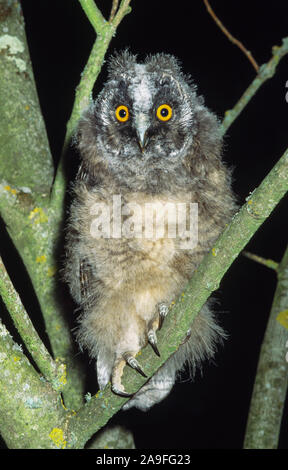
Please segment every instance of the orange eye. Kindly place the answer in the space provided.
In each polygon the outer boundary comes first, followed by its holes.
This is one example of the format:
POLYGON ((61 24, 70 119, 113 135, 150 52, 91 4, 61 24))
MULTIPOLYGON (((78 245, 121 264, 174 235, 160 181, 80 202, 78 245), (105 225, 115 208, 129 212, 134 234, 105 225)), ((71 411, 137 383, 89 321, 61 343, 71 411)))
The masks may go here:
POLYGON ((167 121, 171 119, 172 115, 172 108, 167 104, 163 104, 158 107, 156 113, 157 118, 161 121, 167 121))
POLYGON ((115 111, 115 115, 118 121, 121 122, 125 122, 128 120, 129 116, 129 112, 127 106, 123 105, 121 105, 117 107, 115 111))

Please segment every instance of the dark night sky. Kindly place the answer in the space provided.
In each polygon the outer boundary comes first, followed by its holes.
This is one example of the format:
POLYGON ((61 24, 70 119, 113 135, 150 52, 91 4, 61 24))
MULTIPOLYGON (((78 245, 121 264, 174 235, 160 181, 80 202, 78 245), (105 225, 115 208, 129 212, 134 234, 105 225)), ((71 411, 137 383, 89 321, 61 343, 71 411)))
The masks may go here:
MULTIPOLYGON (((203 448, 241 448, 258 355, 277 280, 273 272, 241 256, 228 271, 217 294, 219 315, 222 324, 229 334, 229 339, 217 356, 214 364, 205 365, 202 378, 198 373, 196 383, 183 382, 176 385, 172 393, 166 400, 146 414, 136 410, 118 413, 111 421, 124 424, 134 432, 136 446, 142 449, 203 448)), ((209 16, 202 0, 177 2, 131 0, 132 11, 122 22, 108 52, 128 47, 142 59, 147 53, 166 52, 176 55, 182 61, 184 71, 192 75, 209 108, 222 118, 225 111, 233 106, 255 76, 255 71, 241 51, 228 41, 209 16)), ((94 32, 77 1, 22 0, 29 44, 41 105, 46 122, 51 148, 56 162, 59 155, 65 130, 65 123, 71 110, 75 89, 94 39, 94 32)), ((285 100, 288 63, 288 56, 281 61, 274 78, 263 86, 226 134, 224 160, 234 167, 234 187, 240 203, 259 184, 279 158, 287 146, 288 104, 285 100)), ((261 65, 270 59, 272 45, 281 45, 281 38, 288 35, 288 3, 284 0, 270 2, 241 0, 216 2, 211 0, 211 5, 231 33, 243 42, 261 65)), ((287 243, 287 218, 288 202, 286 197, 247 246, 249 250, 265 257, 279 261, 287 243)), ((287 420, 280 442, 280 448, 288 448, 287 420)), ((95 87, 95 93, 100 89, 106 74, 105 66, 95 87)), ((102 0, 96 3, 108 15, 110 2, 102 0)))

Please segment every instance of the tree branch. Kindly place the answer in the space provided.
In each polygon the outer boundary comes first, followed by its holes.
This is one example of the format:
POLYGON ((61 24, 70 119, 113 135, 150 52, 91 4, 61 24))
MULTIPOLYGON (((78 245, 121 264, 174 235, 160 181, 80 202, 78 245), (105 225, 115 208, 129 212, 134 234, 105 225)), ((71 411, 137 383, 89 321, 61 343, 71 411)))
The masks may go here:
POLYGON ((112 21, 111 22, 115 29, 118 27, 124 16, 130 13, 131 12, 130 1, 132 0, 121 0, 121 2, 119 8, 112 21))
POLYGON ((86 15, 94 29, 96 34, 100 34, 103 32, 103 28, 107 22, 99 9, 95 3, 94 0, 78 0, 81 5, 86 15))
POLYGON ((288 37, 282 39, 282 46, 274 46, 272 49, 272 57, 269 62, 260 66, 259 71, 256 77, 252 82, 239 100, 236 104, 233 109, 226 111, 224 119, 221 126, 222 134, 224 134, 234 121, 239 115, 248 103, 258 90, 266 81, 274 76, 277 66, 279 62, 288 52, 288 37))
POLYGON ((242 254, 248 258, 256 262, 276 271, 277 271, 278 268, 280 264, 270 259, 266 259, 255 254, 251 253, 247 251, 243 251, 243 253, 242 254))
POLYGON ((83 384, 78 359, 74 355, 75 346, 71 336, 69 325, 64 315, 64 309, 61 303, 59 281, 56 275, 58 266, 55 251, 56 244, 61 233, 61 226, 59 221, 54 219, 54 214, 44 204, 39 205, 33 201, 23 203, 21 191, 14 193, 4 184, 0 184, 0 211, 10 236, 18 252, 22 258, 32 283, 42 311, 46 329, 55 358, 65 363, 69 372, 64 391, 66 405, 70 405, 73 408, 81 405, 83 398, 83 384))
POLYGON ((64 393, 66 401, 73 408, 81 405, 83 397, 83 383, 79 366, 79 359, 74 356, 74 343, 71 337, 70 329, 63 315, 63 306, 59 300, 59 282, 56 275, 58 264, 56 253, 56 247, 60 237, 63 221, 57 212, 49 209, 49 196, 53 175, 52 158, 50 152, 43 119, 38 100, 28 48, 26 42, 24 23, 21 5, 18 0, 12 3, 7 0, 3 0, 1 4, 0 27, 6 31, 4 38, 0 34, 0 48, 7 43, 9 47, 0 51, 0 75, 4 79, 0 81, 0 119, 1 123, 0 170, 0 212, 10 237, 23 261, 31 280, 42 311, 47 331, 55 358, 61 358, 67 365, 69 372, 64 393), (19 63, 20 57, 23 62, 19 72, 19 63), (5 125, 8 125, 9 131, 6 136, 5 125))
POLYGON ((0 319, 0 363, 1 367, 0 382, 0 424, 1 434, 8 447, 12 449, 18 448, 27 449, 65 448, 69 443, 66 432, 66 424, 70 414, 62 407, 60 394, 54 391, 48 382, 42 379, 27 359, 20 346, 15 343, 0 319), (55 436, 55 429, 62 431, 63 439, 56 441, 55 436))
POLYGON ((110 11, 109 22, 111 22, 114 18, 118 7, 119 1, 120 0, 113 0, 112 2, 111 13, 110 11))
POLYGON ((11 187, 23 188, 28 196, 36 194, 43 199, 48 198, 53 178, 53 164, 44 122, 39 106, 38 96, 33 76, 33 72, 28 50, 22 13, 19 1, 11 2, 7 0, 1 0, 1 11, 0 22, 1 26, 0 41, 0 107, 1 111, 0 118, 1 125, 0 144, 0 171, 1 179, 5 179, 11 187))
POLYGON ((278 321, 277 321, 282 312, 288 311, 288 246, 277 271, 278 281, 270 314, 263 342, 261 348, 253 391, 245 435, 244 448, 249 449, 276 449, 278 446, 282 415, 288 386, 288 363, 285 359, 287 348, 288 330, 278 321))
POLYGON ((55 390, 61 390, 66 382, 66 374, 65 365, 54 361, 45 347, 33 325, 24 307, 18 294, 15 290, 3 263, 3 262, 0 256, 0 294, 4 302, 17 330, 33 359, 46 379, 50 382, 55 390))

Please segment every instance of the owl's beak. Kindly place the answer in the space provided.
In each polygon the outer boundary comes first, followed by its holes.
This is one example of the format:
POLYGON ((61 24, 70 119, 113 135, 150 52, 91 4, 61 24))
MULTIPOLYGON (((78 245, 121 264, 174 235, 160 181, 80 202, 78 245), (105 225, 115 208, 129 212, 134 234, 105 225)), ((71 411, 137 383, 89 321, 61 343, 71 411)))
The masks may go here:
POLYGON ((148 142, 148 139, 147 130, 137 130, 137 133, 138 141, 142 153, 145 148, 148 142))
POLYGON ((141 150, 143 152, 148 142, 148 130, 149 124, 148 117, 145 116, 147 115, 141 114, 136 118, 136 133, 138 138, 138 142, 141 150))

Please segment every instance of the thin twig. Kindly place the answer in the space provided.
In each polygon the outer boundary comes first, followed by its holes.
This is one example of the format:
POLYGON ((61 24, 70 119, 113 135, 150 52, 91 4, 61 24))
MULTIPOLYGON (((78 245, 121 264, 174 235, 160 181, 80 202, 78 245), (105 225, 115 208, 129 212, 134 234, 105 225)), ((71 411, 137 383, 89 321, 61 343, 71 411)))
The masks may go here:
POLYGON ((97 34, 99 34, 100 33, 102 28, 106 21, 104 17, 99 9, 95 3, 94 0, 78 0, 81 5, 86 15, 94 29, 97 34))
POLYGON ((114 18, 118 7, 119 1, 120 0, 113 0, 112 6, 109 18, 109 22, 112 22, 114 18))
POLYGON ((272 57, 269 62, 260 66, 259 71, 256 77, 249 86, 236 104, 233 109, 225 111, 225 116, 222 123, 221 130, 223 135, 246 106, 251 99, 258 90, 266 81, 274 76, 276 68, 280 61, 282 57, 288 54, 288 37, 282 39, 282 46, 274 46, 272 49, 272 57))
POLYGON ((217 25, 231 42, 237 46, 246 56, 256 71, 257 73, 259 69, 259 66, 256 61, 253 57, 250 51, 246 49, 242 42, 235 38, 227 29, 219 19, 211 7, 208 1, 209 0, 203 0, 207 9, 208 12, 211 16, 217 25))
POLYGON ((277 271, 279 264, 276 262, 270 259, 267 259, 247 251, 243 251, 242 254, 248 258, 273 270, 277 271))
POLYGON ((125 15, 131 12, 130 1, 132 0, 122 0, 120 4, 119 8, 112 22, 114 28, 117 28, 120 23, 125 15))

